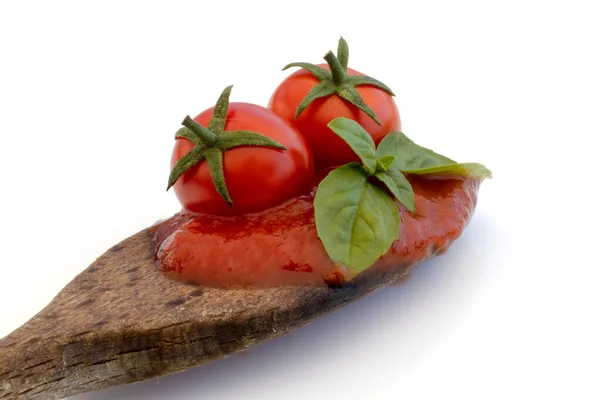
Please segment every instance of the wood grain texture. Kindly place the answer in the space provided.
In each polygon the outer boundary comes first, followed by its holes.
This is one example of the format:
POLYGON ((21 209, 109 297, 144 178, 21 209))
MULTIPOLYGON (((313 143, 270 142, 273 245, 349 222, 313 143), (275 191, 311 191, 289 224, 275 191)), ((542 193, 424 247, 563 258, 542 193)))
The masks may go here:
POLYGON ((23 326, 0 341, 0 399, 57 399, 85 392, 160 376, 183 370, 244 349, 260 341, 281 335, 307 323, 405 274, 406 267, 358 280, 354 285, 338 289, 311 287, 285 287, 245 290, 241 289, 228 290, 204 288, 166 279, 159 273, 153 261, 153 244, 150 235, 144 230, 111 248, 75 279, 42 311, 23 326))

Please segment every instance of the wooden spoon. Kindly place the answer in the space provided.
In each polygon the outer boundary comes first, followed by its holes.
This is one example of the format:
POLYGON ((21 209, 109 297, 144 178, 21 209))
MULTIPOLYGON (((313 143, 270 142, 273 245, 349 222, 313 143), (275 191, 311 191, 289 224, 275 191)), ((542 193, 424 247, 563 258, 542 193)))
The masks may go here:
MULTIPOLYGON (((315 286, 288 286, 256 289, 219 289, 196 286, 165 278, 154 263, 154 240, 149 230, 145 229, 111 248, 64 288, 48 306, 24 325, 0 341, 0 399, 57 399, 85 392, 160 376, 183 370, 247 348, 256 343, 288 332, 303 325, 407 274, 413 265, 403 265, 383 270, 372 266, 344 287, 335 289, 315 286)), ((430 201, 431 210, 422 215, 411 215, 414 230, 437 224, 448 224, 448 217, 436 213, 442 198, 453 206, 455 224, 422 242, 409 244, 419 249, 424 259, 447 247, 461 232, 468 222, 475 206, 479 181, 468 180, 461 185, 449 185, 457 190, 430 201)), ((419 189, 416 193, 418 209, 427 210, 428 206, 419 189)))
POLYGON ((338 289, 308 286, 293 286, 247 290, 241 289, 226 290, 200 287, 163 278, 153 261, 153 241, 148 231, 143 230, 111 248, 63 289, 49 305, 24 325, 0 341, 0 399, 57 399, 85 392, 173 373, 244 349, 260 341, 284 334, 376 289, 407 273, 408 267, 390 271, 373 280, 362 279, 354 285, 338 289))

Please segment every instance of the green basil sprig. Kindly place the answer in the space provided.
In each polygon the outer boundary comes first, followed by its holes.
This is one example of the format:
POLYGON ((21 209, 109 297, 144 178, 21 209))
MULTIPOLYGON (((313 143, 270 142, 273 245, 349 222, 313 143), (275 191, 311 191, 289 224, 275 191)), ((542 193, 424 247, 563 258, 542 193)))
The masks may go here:
POLYGON ((394 198, 412 212, 416 211, 415 197, 412 187, 404 174, 413 174, 446 177, 469 177, 482 179, 491 177, 491 172, 481 164, 473 163, 460 164, 448 158, 416 144, 400 132, 390 132, 381 142, 377 148, 369 134, 355 121, 344 118, 335 118, 327 126, 344 140, 360 158, 361 163, 353 162, 338 168, 329 173, 318 186, 314 202, 317 233, 331 259, 359 272, 367 268, 388 251, 394 241, 398 238, 402 221, 399 210, 394 198), (389 191, 385 190, 377 181, 381 182, 389 191))
POLYGON ((388 155, 395 156, 395 160, 391 167, 407 174, 426 175, 433 175, 441 177, 455 177, 476 178, 483 179, 492 177, 491 171, 481 164, 475 163, 459 163, 445 156, 438 154, 431 150, 416 144, 401 132, 391 132, 381 141, 377 149, 377 157, 382 157, 388 155))

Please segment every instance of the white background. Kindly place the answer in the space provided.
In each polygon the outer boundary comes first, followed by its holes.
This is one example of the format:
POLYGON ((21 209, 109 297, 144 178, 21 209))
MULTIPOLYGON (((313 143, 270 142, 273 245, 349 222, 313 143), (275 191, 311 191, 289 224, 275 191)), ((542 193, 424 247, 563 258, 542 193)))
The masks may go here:
POLYGON ((458 160, 484 162, 495 174, 482 185, 477 211, 467 230, 447 254, 425 264, 404 284, 385 289, 303 329, 240 354, 173 376, 78 397, 74 399, 326 399, 330 398, 421 399, 459 398, 464 399, 600 398, 599 291, 597 172, 595 141, 600 133, 600 78, 598 13, 592 1, 467 1, 331 2, 306 0, 293 2, 144 2, 1 2, 0 14, 0 337, 10 333, 44 307, 62 287, 113 244, 179 209, 174 194, 164 192, 173 137, 184 115, 197 113, 212 105, 225 85, 235 84, 231 100, 266 104, 272 90, 288 74, 279 70, 291 61, 319 62, 342 34, 350 44, 350 66, 386 82, 396 93, 405 132, 418 142, 458 160))

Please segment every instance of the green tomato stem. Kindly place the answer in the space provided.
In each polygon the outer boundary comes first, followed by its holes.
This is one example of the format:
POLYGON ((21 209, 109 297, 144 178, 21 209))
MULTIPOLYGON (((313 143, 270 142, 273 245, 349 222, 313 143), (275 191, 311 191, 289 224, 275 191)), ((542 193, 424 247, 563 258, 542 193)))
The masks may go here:
POLYGON ((181 124, 190 130, 199 137, 202 142, 206 145, 214 143, 216 139, 216 136, 214 132, 208 129, 203 127, 195 121, 188 115, 184 119, 181 124))
POLYGON ((338 59, 331 50, 324 56, 324 58, 331 69, 332 80, 335 85, 338 86, 342 85, 346 80, 347 74, 342 65, 338 59))

